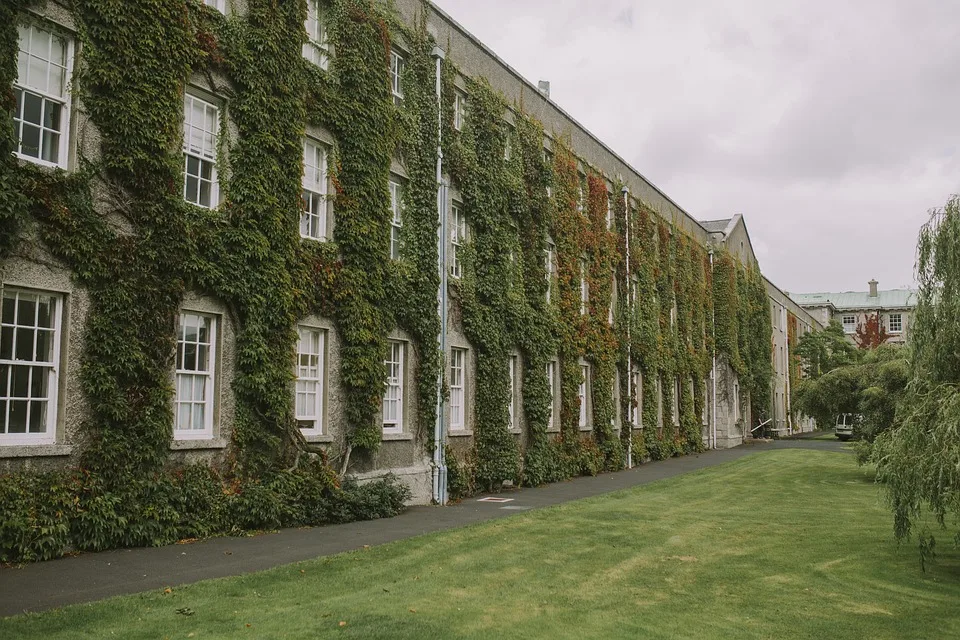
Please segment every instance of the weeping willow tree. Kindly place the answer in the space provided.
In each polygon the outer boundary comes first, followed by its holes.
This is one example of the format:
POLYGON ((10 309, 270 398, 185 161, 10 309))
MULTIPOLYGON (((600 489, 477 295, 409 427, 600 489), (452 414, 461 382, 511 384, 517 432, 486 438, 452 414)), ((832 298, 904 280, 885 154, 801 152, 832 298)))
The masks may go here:
POLYGON ((915 529, 919 537, 922 564, 934 554, 935 537, 924 516, 931 513, 942 531, 953 532, 956 543, 960 543, 960 197, 954 195, 942 209, 935 210, 920 232, 916 268, 919 287, 917 306, 911 329, 912 352, 909 383, 897 413, 897 427, 877 437, 872 457, 878 468, 878 480, 885 484, 894 516, 894 530, 898 541, 908 540, 915 529))

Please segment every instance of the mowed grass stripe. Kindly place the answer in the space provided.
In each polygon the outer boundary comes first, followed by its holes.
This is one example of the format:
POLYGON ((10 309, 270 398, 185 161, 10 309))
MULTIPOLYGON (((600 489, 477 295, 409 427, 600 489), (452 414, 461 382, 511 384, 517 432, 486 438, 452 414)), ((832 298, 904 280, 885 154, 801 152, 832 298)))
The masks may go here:
POLYGON ((960 554, 943 543, 939 562, 922 574, 914 546, 897 547, 892 539, 891 518, 868 471, 857 468, 851 455, 795 449, 761 453, 719 466, 644 486, 463 528, 229 579, 214 580, 174 589, 172 593, 153 592, 0 621, 0 638, 311 638, 582 637, 709 638, 939 638, 960 637, 960 554))

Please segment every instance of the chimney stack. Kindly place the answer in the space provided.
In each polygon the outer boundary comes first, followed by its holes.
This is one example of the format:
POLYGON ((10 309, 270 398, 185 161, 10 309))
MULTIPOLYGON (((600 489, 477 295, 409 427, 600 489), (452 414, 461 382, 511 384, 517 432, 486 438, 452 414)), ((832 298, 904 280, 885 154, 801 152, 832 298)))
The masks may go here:
POLYGON ((545 97, 550 98, 550 82, 545 80, 539 80, 538 83, 538 89, 545 97))
POLYGON ((876 279, 872 279, 872 280, 868 282, 869 288, 869 297, 878 297, 878 282, 876 279))

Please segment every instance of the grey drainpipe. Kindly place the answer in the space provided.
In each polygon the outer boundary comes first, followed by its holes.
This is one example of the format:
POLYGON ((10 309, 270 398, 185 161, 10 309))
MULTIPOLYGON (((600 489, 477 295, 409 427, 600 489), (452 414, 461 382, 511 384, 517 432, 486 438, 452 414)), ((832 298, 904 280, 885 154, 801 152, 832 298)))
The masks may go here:
POLYGON ((631 401, 632 397, 631 389, 632 381, 632 351, 630 327, 633 318, 632 299, 632 285, 630 269, 630 227, 628 189, 625 185, 622 190, 625 211, 625 267, 626 281, 625 285, 627 318, 626 328, 627 348, 627 389, 628 405, 631 409, 628 413, 626 422, 629 435, 628 439, 626 464, 628 469, 633 467, 632 452, 632 440, 633 430, 631 401))
POLYGON ((442 64, 446 54, 440 47, 434 47, 432 54, 436 62, 436 92, 438 111, 438 138, 436 172, 437 187, 438 243, 438 267, 440 279, 438 294, 438 312, 440 319, 440 329, 437 340, 441 365, 438 373, 437 386, 436 417, 434 432, 434 443, 432 472, 433 502, 439 505, 447 504, 447 468, 445 462, 445 402, 443 392, 447 345, 447 242, 447 217, 446 213, 447 187, 443 182, 442 125, 443 121, 442 106, 442 64))
MULTIPOLYGON (((708 438, 709 444, 711 449, 717 449, 716 414, 717 367, 716 346, 714 343, 711 374, 712 390, 711 406, 712 404, 711 427, 708 438)), ((712 248, 709 251, 709 255, 711 274, 711 279, 713 278, 714 266, 714 252, 712 248)), ((712 328, 714 339, 716 335, 715 314, 715 309, 712 308, 712 328)))

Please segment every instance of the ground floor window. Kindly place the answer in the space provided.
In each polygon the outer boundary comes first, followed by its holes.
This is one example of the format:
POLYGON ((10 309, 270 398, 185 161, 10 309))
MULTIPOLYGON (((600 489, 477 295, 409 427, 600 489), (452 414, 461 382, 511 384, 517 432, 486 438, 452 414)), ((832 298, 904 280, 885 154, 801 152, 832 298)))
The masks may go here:
POLYGON ((404 343, 397 341, 388 341, 387 348, 387 353, 384 363, 386 371, 386 387, 382 404, 382 421, 384 433, 402 433, 403 417, 403 407, 404 343))
POLYGON ((58 388, 58 366, 60 351, 62 297, 56 294, 3 287, 2 308, 0 315, 0 445, 49 444, 55 441, 58 388))
POLYGON ((323 427, 325 356, 324 352, 325 342, 325 330, 300 325, 298 329, 296 394, 296 418, 298 425, 305 435, 322 435, 324 431, 323 427))
POLYGON ((216 318, 210 315, 187 311, 181 313, 179 323, 176 368, 175 414, 174 438, 179 439, 207 439, 213 437, 214 387, 215 380, 216 318))

